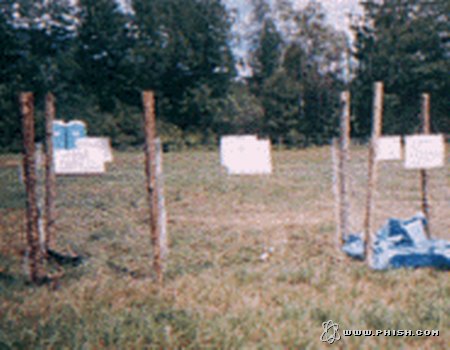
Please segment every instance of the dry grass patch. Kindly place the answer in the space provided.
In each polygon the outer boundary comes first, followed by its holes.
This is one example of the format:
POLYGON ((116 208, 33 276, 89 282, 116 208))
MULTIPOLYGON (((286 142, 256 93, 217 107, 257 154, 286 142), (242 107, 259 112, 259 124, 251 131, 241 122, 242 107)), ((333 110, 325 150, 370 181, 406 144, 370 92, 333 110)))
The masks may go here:
MULTIPOLYGON (((143 155, 139 153, 117 153, 105 177, 58 178, 58 213, 57 232, 58 250, 71 249, 85 257, 84 265, 67 269, 58 285, 36 288, 27 284, 22 267, 24 195, 15 168, 0 169, 1 193, 0 219, 0 348, 13 349, 29 348, 118 349, 128 348, 171 349, 320 349, 321 323, 330 319, 339 323, 341 329, 440 329, 440 338, 353 337, 341 340, 339 347, 351 349, 384 349, 391 348, 444 349, 449 340, 450 288, 448 273, 426 269, 372 272, 363 263, 352 261, 336 253, 330 148, 324 147, 305 150, 274 152, 274 174, 270 176, 227 176, 218 164, 218 152, 165 153, 164 163, 170 239, 170 257, 167 264, 165 287, 159 291, 153 283, 147 201, 144 185, 143 155)), ((390 216, 409 217, 419 209, 418 173, 403 171, 398 163, 384 163, 380 168, 380 190, 377 194, 376 225, 380 225, 390 216)), ((431 192, 434 231, 439 238, 450 238, 449 195, 449 167, 432 173, 431 192)), ((360 225, 365 189, 366 150, 355 146, 351 161, 354 220, 355 230, 360 225)))

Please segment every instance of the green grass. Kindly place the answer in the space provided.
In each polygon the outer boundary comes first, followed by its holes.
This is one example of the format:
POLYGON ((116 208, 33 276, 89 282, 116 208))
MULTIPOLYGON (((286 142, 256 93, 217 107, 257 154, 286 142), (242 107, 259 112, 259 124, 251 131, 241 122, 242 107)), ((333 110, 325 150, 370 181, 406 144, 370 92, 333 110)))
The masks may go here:
MULTIPOLYGON (((450 286, 448 273, 428 269, 373 272, 362 263, 351 261, 336 252, 330 149, 325 147, 298 151, 274 151, 274 173, 270 176, 229 176, 218 166, 218 153, 201 151, 164 154, 165 187, 170 241, 170 253, 166 268, 164 289, 158 290, 153 278, 147 198, 144 188, 143 154, 118 152, 104 177, 58 177, 57 218, 57 246, 59 251, 73 250, 86 258, 82 266, 65 268, 63 277, 56 283, 40 287, 30 285, 24 272, 22 254, 24 247, 24 191, 15 168, 0 168, 0 349, 321 349, 327 345, 320 342, 323 322, 331 319, 340 324, 340 329, 440 329, 440 336, 425 338, 387 337, 350 337, 328 347, 355 349, 444 349, 449 342, 450 286), (273 251, 267 260, 261 261, 260 256, 269 249, 273 251)), ((375 225, 379 226, 390 216, 408 217, 420 210, 418 173, 404 170, 396 163, 383 163, 380 168, 375 225)), ((434 236, 450 239, 448 169, 431 172, 430 186, 434 236)), ((358 230, 364 205, 365 188, 366 150, 356 146, 351 160, 353 227, 358 230)))

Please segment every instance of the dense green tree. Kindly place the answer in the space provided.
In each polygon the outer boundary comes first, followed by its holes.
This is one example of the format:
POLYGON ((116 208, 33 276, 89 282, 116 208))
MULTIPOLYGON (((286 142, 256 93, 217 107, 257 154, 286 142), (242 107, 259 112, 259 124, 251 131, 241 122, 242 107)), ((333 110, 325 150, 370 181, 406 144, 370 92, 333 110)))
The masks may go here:
POLYGON ((331 74, 342 80, 343 78, 343 72, 346 64, 345 57, 348 48, 346 38, 344 33, 336 30, 326 23, 326 13, 322 5, 315 0, 311 0, 303 10, 297 12, 292 20, 295 26, 291 31, 288 43, 299 45, 303 51, 309 68, 323 76, 327 74, 331 74))
MULTIPOLYGON (((43 95, 52 90, 58 97, 58 118, 87 120, 90 132, 110 135, 115 145, 135 145, 143 142, 140 127, 141 90, 148 89, 156 90, 158 118, 166 140, 170 139, 169 133, 194 135, 199 142, 209 142, 216 134, 255 132, 269 135, 274 141, 281 140, 288 144, 324 143, 337 132, 337 117, 339 113, 339 94, 349 80, 346 64, 347 43, 344 35, 327 25, 324 11, 319 2, 313 0, 301 10, 295 9, 290 0, 252 0, 254 22, 248 26, 249 58, 252 76, 236 82, 235 62, 230 48, 232 18, 220 0, 130 0, 126 4, 112 0, 35 0, 5 0, 0 3, 0 148, 18 149, 20 145, 20 118, 18 114, 17 93, 24 90, 35 91, 38 117, 42 119, 43 95)), ((381 79, 385 84, 384 133, 409 133, 419 129, 420 93, 431 92, 432 126, 435 131, 450 133, 448 113, 450 80, 449 2, 444 0, 368 0, 363 2, 364 15, 354 26, 356 36, 354 58, 358 62, 351 88, 355 119, 352 130, 356 136, 367 136, 370 128, 373 83, 381 79)))
POLYGON ((16 43, 13 55, 17 58, 9 63, 7 68, 13 76, 14 84, 18 89, 37 91, 44 93, 49 90, 54 90, 58 85, 58 81, 62 72, 60 65, 61 53, 65 52, 74 34, 73 26, 75 21, 71 17, 73 9, 69 1, 39 1, 22 0, 18 1, 12 1, 6 6, 5 13, 8 21, 9 31, 14 37, 16 43))
POLYGON ((256 97, 250 90, 249 86, 243 81, 237 81, 231 85, 230 90, 227 96, 220 105, 217 115, 216 115, 215 126, 217 132, 223 134, 263 134, 264 111, 259 98, 256 97))
POLYGON ((280 69, 268 79, 264 82, 262 97, 262 104, 264 108, 264 130, 273 140, 279 143, 285 142, 292 143, 298 143, 300 139, 299 129, 300 125, 300 89, 298 83, 288 75, 284 69, 280 69))
POLYGON ((11 8, 12 4, 11 3, 6 6, 6 4, 2 4, 2 7, 0 7, 0 40, 1 44, 0 67, 1 74, 0 75, 0 84, 5 84, 13 79, 13 70, 19 58, 18 46, 17 39, 15 35, 14 31, 11 25, 11 17, 12 19, 11 8))
MULTIPOLYGON (((158 115, 173 130, 217 132, 218 116, 224 107, 230 83, 236 74, 230 44, 231 19, 220 0, 209 1, 205 0, 136 0, 125 3, 112 0, 82 0, 75 2, 68 0, 4 0, 0 5, 0 38, 2 42, 0 61, 0 126, 2 131, 1 148, 20 143, 20 118, 18 114, 17 95, 18 91, 29 90, 35 92, 38 118, 42 118, 43 96, 48 90, 56 93, 58 118, 67 119, 79 118, 87 121, 90 133, 102 133, 112 137, 114 144, 135 144, 142 141, 142 134, 139 127, 141 102, 139 93, 146 88, 156 90, 158 115)), ((37 125, 42 126, 41 119, 37 125)))
POLYGON ((252 56, 251 66, 253 74, 252 77, 252 82, 254 86, 254 90, 257 95, 259 95, 266 80, 270 78, 280 66, 280 62, 282 50, 282 39, 272 19, 266 18, 263 23, 259 39, 259 42, 252 56))
POLYGON ((133 55, 137 69, 144 74, 136 77, 136 85, 142 88, 151 88, 156 90, 159 98, 159 111, 164 118, 185 130, 199 127, 209 129, 213 127, 214 114, 221 99, 226 96, 231 79, 235 76, 234 59, 229 45, 230 39, 231 21, 221 1, 191 0, 186 1, 176 0, 162 0, 150 2, 142 0, 134 0, 132 4, 135 11, 134 22, 137 41, 133 55))
POLYGON ((113 111, 116 106, 116 101, 125 95, 129 86, 128 82, 129 76, 128 66, 129 61, 130 43, 128 39, 127 18, 115 0, 79 0, 79 25, 75 57, 78 64, 78 79, 84 91, 89 95, 95 96, 100 109, 104 111, 113 111))
MULTIPOLYGON (((36 102, 40 102, 47 91, 60 92, 64 86, 65 76, 64 62, 74 34, 73 8, 68 1, 41 1, 20 0, 18 1, 2 1, 0 19, 2 47, 0 61, 0 127, 1 131, 0 148, 20 149, 20 117, 18 113, 17 98, 19 92, 26 90, 36 92, 36 102)), ((39 123, 38 136, 42 131, 42 123, 39 123)), ((38 117, 42 115, 37 113, 38 117)))
POLYGON ((16 103, 14 89, 11 84, 14 82, 14 68, 19 60, 18 45, 13 29, 9 23, 10 17, 9 9, 4 3, 0 10, 0 42, 2 43, 0 51, 0 150, 9 148, 15 150, 20 150, 20 141, 17 137, 20 133, 20 123, 16 122, 18 118, 13 118, 12 116, 17 117, 17 112, 11 115, 16 103))
POLYGON ((430 92, 432 103, 432 126, 435 131, 450 132, 450 119, 448 115, 450 80, 449 72, 450 68, 450 50, 448 37, 450 22, 448 17, 450 8, 449 2, 444 0, 431 1, 419 0, 374 1, 363 2, 364 18, 354 27, 357 39, 355 56, 358 62, 357 76, 353 84, 353 99, 357 118, 354 128, 358 135, 367 135, 370 129, 372 92, 373 82, 384 81, 386 94, 384 120, 384 132, 405 134, 417 131, 420 125, 418 117, 420 110, 420 95, 424 92, 430 92))
POLYGON ((263 21, 252 57, 253 75, 250 79, 255 93, 259 97, 264 110, 265 129, 275 141, 280 140, 290 144, 325 143, 336 133, 340 91, 343 87, 344 54, 346 50, 345 36, 329 27, 325 21, 325 12, 318 2, 312 0, 303 10, 295 10, 290 1, 277 0, 272 14, 256 13, 253 18, 263 21))

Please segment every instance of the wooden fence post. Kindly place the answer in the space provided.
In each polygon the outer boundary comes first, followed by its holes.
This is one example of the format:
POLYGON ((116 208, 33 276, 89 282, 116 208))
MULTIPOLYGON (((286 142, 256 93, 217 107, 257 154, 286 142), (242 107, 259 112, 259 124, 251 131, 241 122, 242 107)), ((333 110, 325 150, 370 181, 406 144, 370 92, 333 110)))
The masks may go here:
POLYGON ((383 82, 375 82, 375 88, 373 106, 373 115, 372 132, 369 147, 368 172, 368 182, 365 213, 364 228, 364 255, 369 263, 372 259, 372 225, 372 217, 371 217, 374 205, 373 192, 376 190, 377 174, 376 148, 378 139, 381 136, 382 130, 383 100, 383 82))
POLYGON ((42 261, 39 246, 38 223, 38 216, 36 194, 35 143, 34 142, 35 137, 34 126, 34 100, 32 92, 25 92, 20 94, 19 100, 22 117, 23 140, 24 156, 23 160, 24 166, 25 183, 26 191, 26 235, 28 247, 29 270, 31 281, 35 283, 39 282, 41 278, 41 265, 42 261))
POLYGON ((338 169, 337 180, 339 217, 338 224, 338 242, 340 246, 344 243, 345 235, 349 234, 349 229, 348 225, 349 221, 349 209, 347 181, 347 172, 348 156, 350 140, 350 91, 341 92, 341 97, 342 111, 340 121, 340 132, 338 152, 338 169))
POLYGON ((150 218, 151 240, 153 248, 153 265, 156 275, 158 283, 161 285, 163 281, 163 275, 161 259, 160 227, 158 223, 158 194, 156 188, 157 184, 156 177, 157 170, 156 163, 156 149, 155 145, 156 131, 155 113, 154 102, 154 93, 151 91, 144 91, 142 95, 144 110, 144 127, 146 143, 145 144, 145 160, 146 186, 149 198, 150 218))
MULTIPOLYGON (((425 229, 427 237, 431 239, 430 218, 430 209, 428 199, 428 175, 426 169, 421 169, 420 172, 421 196, 421 203, 422 211, 426 217, 427 223, 425 229)), ((429 94, 424 93, 426 94, 422 94, 422 109, 421 113, 422 125, 422 134, 430 134, 430 98, 429 94)))
POLYGON ((35 158, 36 180, 36 197, 37 205, 38 221, 38 225, 39 245, 42 256, 46 257, 45 240, 46 242, 46 233, 45 214, 45 165, 43 147, 42 143, 36 143, 35 146, 35 158))
POLYGON ((160 251, 162 262, 162 267, 164 271, 165 261, 168 255, 168 250, 167 223, 165 203, 164 190, 164 182, 163 165, 162 148, 161 141, 158 137, 155 141, 156 161, 156 188, 158 200, 158 223, 160 235, 160 251))
POLYGON ((47 252, 53 244, 54 236, 55 211, 56 183, 56 179, 54 163, 53 134, 53 122, 55 118, 55 99, 53 93, 47 93, 45 100, 46 133, 45 151, 46 155, 45 160, 45 219, 46 217, 45 226, 45 252, 47 252))

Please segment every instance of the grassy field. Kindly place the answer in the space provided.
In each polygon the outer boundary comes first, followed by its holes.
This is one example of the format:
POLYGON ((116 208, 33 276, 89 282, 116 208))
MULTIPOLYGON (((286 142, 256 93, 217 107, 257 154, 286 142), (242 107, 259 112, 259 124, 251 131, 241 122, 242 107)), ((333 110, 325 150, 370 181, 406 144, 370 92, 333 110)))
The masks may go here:
MULTIPOLYGON (((40 287, 28 285, 22 257, 24 230, 24 193, 17 176, 17 168, 0 168, 0 349, 318 349, 325 348, 360 349, 447 349, 450 342, 450 284, 448 272, 426 269, 373 272, 364 263, 351 261, 336 251, 330 148, 324 147, 305 150, 274 152, 274 174, 270 176, 227 176, 218 163, 218 154, 214 152, 166 153, 164 159, 170 252, 167 263, 164 288, 159 291, 153 283, 147 198, 144 188, 143 154, 138 153, 117 153, 106 174, 100 177, 58 178, 57 220, 57 246, 59 251, 73 250, 86 258, 81 266, 65 268, 64 276, 56 283, 40 287), (440 329, 440 337, 345 337, 332 345, 321 343, 322 323, 330 319, 339 324, 341 329, 440 329), (268 259, 261 261, 260 255, 271 251, 268 259)), ((383 163, 380 167, 380 186, 377 193, 376 228, 391 216, 410 217, 420 209, 418 172, 401 170, 401 164, 383 163)), ((431 172, 432 229, 435 237, 450 239, 450 167, 431 172)), ((366 150, 355 148, 351 159, 352 229, 361 229, 365 189, 366 150)))

